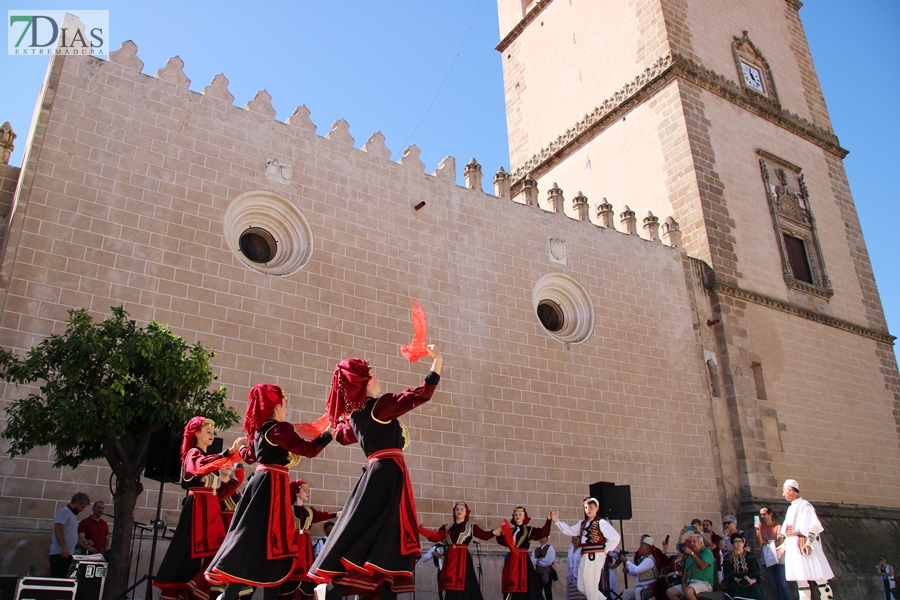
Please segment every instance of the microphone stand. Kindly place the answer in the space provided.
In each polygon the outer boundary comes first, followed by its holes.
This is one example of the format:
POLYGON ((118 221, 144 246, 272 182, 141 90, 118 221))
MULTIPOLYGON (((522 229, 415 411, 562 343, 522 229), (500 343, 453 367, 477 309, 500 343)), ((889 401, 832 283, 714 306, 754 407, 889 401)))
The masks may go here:
POLYGON ((477 571, 478 581, 479 587, 483 595, 483 589, 482 584, 483 576, 481 554, 480 545, 478 541, 473 539, 473 542, 476 546, 476 553, 478 565, 477 566, 477 571))

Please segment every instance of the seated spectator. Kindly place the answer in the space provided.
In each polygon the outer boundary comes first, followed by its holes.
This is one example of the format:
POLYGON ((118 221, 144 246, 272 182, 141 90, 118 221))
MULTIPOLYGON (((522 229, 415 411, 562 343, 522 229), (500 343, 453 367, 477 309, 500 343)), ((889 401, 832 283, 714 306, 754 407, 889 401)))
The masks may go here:
POLYGON ((649 535, 643 535, 639 548, 635 555, 635 562, 629 561, 623 552, 619 558, 627 575, 631 575, 637 579, 637 587, 625 589, 622 595, 623 600, 643 600, 652 597, 652 587, 659 576, 660 571, 656 564, 654 541, 649 535))
POLYGON ((756 600, 765 600, 765 595, 760 580, 760 566, 752 552, 746 546, 746 537, 741 533, 735 533, 730 536, 732 546, 729 553, 723 562, 723 587, 732 598, 744 598, 756 600))
POLYGON ((690 600, 697 600, 697 594, 712 591, 714 579, 714 560, 711 550, 705 546, 702 536, 695 534, 688 537, 684 551, 687 556, 681 584, 669 588, 666 593, 669 600, 679 600, 684 597, 690 600))

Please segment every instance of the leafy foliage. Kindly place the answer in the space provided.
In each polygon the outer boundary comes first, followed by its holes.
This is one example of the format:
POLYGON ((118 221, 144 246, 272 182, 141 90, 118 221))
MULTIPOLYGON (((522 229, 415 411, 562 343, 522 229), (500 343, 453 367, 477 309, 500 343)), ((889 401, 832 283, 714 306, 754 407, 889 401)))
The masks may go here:
POLYGON ((191 347, 165 325, 153 322, 139 329, 122 307, 112 307, 112 316, 97 324, 84 309, 70 310, 66 333, 52 335, 33 348, 22 358, 0 349, 0 377, 16 384, 40 383, 39 393, 31 393, 26 398, 12 401, 7 411, 8 424, 1 435, 11 441, 9 452, 11 456, 24 454, 36 447, 52 444, 55 450, 55 466, 76 467, 85 461, 106 457, 120 478, 125 466, 143 468, 149 434, 164 427, 179 431, 191 417, 201 414, 213 419, 223 429, 238 421, 240 415, 224 405, 225 387, 209 390, 213 377, 208 364, 214 353, 198 344, 191 347))

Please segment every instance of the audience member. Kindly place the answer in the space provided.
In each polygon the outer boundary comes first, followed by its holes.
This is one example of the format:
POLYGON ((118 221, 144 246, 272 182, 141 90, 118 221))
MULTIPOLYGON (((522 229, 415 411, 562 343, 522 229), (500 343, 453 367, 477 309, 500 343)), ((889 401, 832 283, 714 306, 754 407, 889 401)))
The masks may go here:
POLYGON ((731 515, 728 515, 723 518, 723 524, 724 530, 723 534, 725 546, 723 555, 723 559, 731 550, 731 536, 736 533, 740 533, 743 537, 744 532, 737 528, 737 520, 735 516, 731 515))
POLYGON ((759 581, 760 575, 760 567, 754 555, 746 546, 746 537, 740 533, 734 533, 729 537, 732 545, 728 555, 723 562, 723 588, 733 598, 743 598, 755 600, 765 600, 765 594, 759 581))
POLYGON ((715 560, 715 568, 716 572, 721 571, 721 553, 725 546, 725 542, 723 537, 714 532, 714 526, 712 521, 708 519, 702 522, 702 528, 701 535, 703 536, 705 544, 711 549, 715 560))
POLYGON ((72 554, 75 550, 78 539, 78 522, 76 516, 87 507, 90 502, 89 498, 85 493, 79 492, 74 494, 69 504, 61 508, 55 515, 53 533, 49 550, 50 572, 50 577, 59 578, 67 577, 72 560, 72 554))
POLYGON ((626 574, 635 577, 637 581, 636 587, 626 589, 622 596, 623 600, 644 600, 652 596, 652 587, 659 575, 659 571, 654 554, 654 540, 648 535, 643 535, 634 561, 627 560, 627 556, 623 552, 619 557, 626 574))
POLYGON ((760 522, 755 523, 757 544, 762 548, 766 574, 777 600, 792 600, 790 590, 786 580, 785 573, 784 555, 779 556, 776 548, 782 544, 785 538, 781 531, 781 526, 775 522, 773 513, 770 507, 761 507, 760 512, 760 522))
POLYGON ((567 556, 566 600, 586 600, 586 596, 577 589, 577 577, 581 556, 580 550, 581 546, 581 540, 580 536, 571 536, 571 541, 567 556))
POLYGON ((684 596, 689 600, 697 600, 697 594, 712 591, 714 578, 714 560, 711 550, 705 546, 702 536, 695 534, 688 537, 684 552, 687 556, 681 584, 669 588, 666 593, 669 600, 678 600, 684 596))
POLYGON ((315 545, 314 550, 314 555, 318 556, 327 541, 329 536, 331 532, 334 527, 335 523, 330 521, 324 523, 323 530, 324 528, 324 533, 323 537, 319 539, 315 545))
POLYGON ((894 568, 887 563, 886 557, 882 556, 879 563, 876 568, 878 573, 882 580, 884 596, 884 600, 892 600, 892 594, 891 590, 894 586, 894 568))
POLYGON ((540 586, 545 600, 553 600, 552 588, 553 582, 557 579, 555 570, 553 566, 556 556, 555 549, 549 543, 549 537, 542 537, 539 542, 540 546, 533 551, 531 560, 535 568, 536 575, 540 581, 540 586))
POLYGON ((107 551, 109 546, 109 527, 106 521, 102 518, 105 511, 105 505, 102 501, 98 501, 93 504, 92 514, 81 520, 78 526, 78 545, 85 549, 89 554, 102 553, 107 551))

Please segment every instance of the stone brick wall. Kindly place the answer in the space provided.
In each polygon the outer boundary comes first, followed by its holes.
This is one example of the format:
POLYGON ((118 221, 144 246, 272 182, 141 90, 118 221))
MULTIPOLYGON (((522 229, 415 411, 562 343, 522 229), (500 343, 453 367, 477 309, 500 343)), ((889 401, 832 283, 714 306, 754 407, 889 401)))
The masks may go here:
MULTIPOLYGON (((57 57, 50 72, 56 95, 40 143, 23 170, 33 183, 21 192, 13 224, 21 231, 16 254, 3 272, 9 283, 0 320, 0 343, 19 352, 62 326, 67 308, 85 306, 101 319, 110 305, 123 304, 136 320, 160 319, 188 340, 219 350, 213 365, 238 410, 250 385, 269 380, 286 389, 295 421, 321 415, 334 363, 346 355, 362 355, 372 362, 387 390, 418 384, 428 367, 406 363, 397 350, 410 336, 408 297, 419 298, 429 311, 431 339, 444 345, 445 377, 434 400, 405 418, 414 439, 408 454, 421 520, 432 527, 444 521, 453 500, 466 498, 480 523, 496 523, 521 502, 539 519, 556 506, 565 520, 575 521, 588 484, 602 479, 632 486, 636 526, 626 526, 626 543, 633 549, 641 532, 673 533, 696 514, 717 518, 719 506, 710 440, 709 397, 679 250, 457 186, 454 161, 428 176, 412 147, 400 164, 390 163, 377 136, 360 152, 340 123, 327 138, 316 137, 303 109, 286 123, 274 122, 265 93, 242 109, 234 106, 221 78, 199 93, 191 91, 176 59, 153 77, 142 74, 134 46, 127 43, 107 61, 57 57), (301 209, 312 227, 315 250, 307 267, 292 275, 274 278, 250 268, 228 248, 223 231, 224 212, 235 197, 252 190, 272 191, 301 209), (594 334, 583 343, 567 345, 547 335, 535 317, 532 293, 534 283, 549 272, 569 274, 587 290, 595 312, 594 334), (272 157, 294 168, 290 183, 266 178, 266 159, 272 157), (567 265, 550 262, 548 236, 566 240, 567 265)), ((108 469, 99 463, 61 472, 50 467, 48 448, 3 464, 2 526, 47 528, 54 512, 77 488, 108 502, 108 469)), ((315 507, 339 508, 365 463, 360 449, 334 447, 295 471, 311 483, 315 507)), ((182 493, 168 485, 163 504, 165 520, 174 523, 182 493)), ((136 518, 146 522, 155 507, 157 487, 149 481, 136 518)), ((6 388, 5 400, 24 392, 6 388)))

